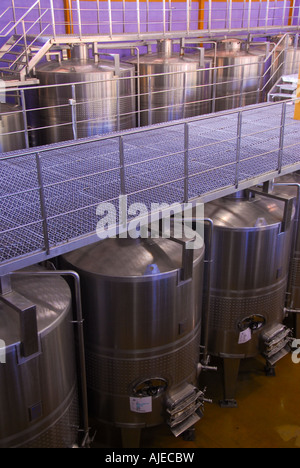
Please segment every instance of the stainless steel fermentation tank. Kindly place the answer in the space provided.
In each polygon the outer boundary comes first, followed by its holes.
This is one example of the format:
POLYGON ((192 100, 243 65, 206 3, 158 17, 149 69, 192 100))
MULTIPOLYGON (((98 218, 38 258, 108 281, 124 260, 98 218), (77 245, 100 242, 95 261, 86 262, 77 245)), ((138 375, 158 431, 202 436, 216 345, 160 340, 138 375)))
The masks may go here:
POLYGON ((25 148, 25 130, 22 109, 18 106, 5 103, 0 103, 0 152, 7 152, 25 148))
POLYGON ((205 205, 205 216, 211 218, 214 224, 214 232, 212 243, 210 278, 208 341, 208 353, 223 359, 224 365, 224 400, 222 404, 228 406, 236 406, 235 396, 239 369, 241 359, 254 357, 262 353, 266 358, 266 369, 273 374, 275 362, 288 352, 289 331, 282 325, 285 314, 284 309, 291 243, 291 223, 294 199, 275 198, 269 194, 263 195, 247 191, 209 203, 205 205))
POLYGON ((117 62, 101 59, 98 63, 88 57, 88 48, 86 43, 72 46, 71 59, 60 62, 56 61, 46 62, 36 68, 36 76, 39 80, 42 87, 38 90, 38 96, 30 96, 31 101, 30 108, 41 108, 41 110, 31 112, 30 118, 32 128, 48 127, 43 130, 39 131, 37 143, 42 145, 61 141, 87 137, 135 127, 136 123, 135 90, 135 68, 131 65, 118 62, 118 56, 116 56, 117 62))
POLYGON ((278 44, 281 39, 281 44, 277 48, 274 54, 271 66, 271 85, 273 85, 279 80, 282 75, 288 75, 299 74, 300 57, 299 34, 287 36, 284 40, 281 35, 275 36, 270 39, 271 43, 278 44))
POLYGON ((124 446, 138 446, 141 429, 167 422, 176 436, 202 418, 200 413, 202 393, 197 388, 197 370, 199 358, 202 300, 202 289, 197 286, 202 283, 204 254, 204 247, 194 251, 186 248, 187 244, 169 239, 117 239, 108 239, 66 255, 62 259, 63 264, 78 272, 81 278, 87 366, 87 379, 90 413, 92 417, 122 429, 124 446))
POLYGON ((5 345, 5 351, 1 350, 0 371, 0 448, 70 448, 78 443, 79 413, 74 342, 72 318, 72 303, 70 290, 66 282, 60 277, 36 276, 31 276, 27 275, 13 276, 11 284, 12 289, 1 296, 0 305, 0 331, 1 343, 5 345))
POLYGON ((205 56, 214 59, 214 66, 216 69, 213 79, 214 85, 215 111, 221 111, 253 104, 260 102, 260 87, 263 73, 265 53, 256 48, 250 48, 247 42, 236 39, 224 39, 217 42, 215 47, 206 51, 205 56))
POLYGON ((300 175, 299 171, 294 173, 285 175, 280 177, 274 181, 273 192, 276 194, 291 196, 295 196, 296 206, 296 214, 293 227, 294 233, 290 266, 288 286, 287 291, 288 291, 286 305, 288 313, 292 314, 294 318, 294 335, 298 340, 300 337, 300 228, 299 224, 300 204, 300 175))
POLYGON ((138 57, 131 57, 127 61, 136 66, 137 72, 140 77, 139 84, 140 103, 137 107, 140 115, 137 122, 142 126, 191 117, 211 112, 211 103, 212 89, 210 76, 212 71, 205 69, 211 67, 211 60, 207 59, 201 65, 200 54, 182 54, 173 52, 173 41, 164 39, 157 42, 157 52, 144 54, 138 57))

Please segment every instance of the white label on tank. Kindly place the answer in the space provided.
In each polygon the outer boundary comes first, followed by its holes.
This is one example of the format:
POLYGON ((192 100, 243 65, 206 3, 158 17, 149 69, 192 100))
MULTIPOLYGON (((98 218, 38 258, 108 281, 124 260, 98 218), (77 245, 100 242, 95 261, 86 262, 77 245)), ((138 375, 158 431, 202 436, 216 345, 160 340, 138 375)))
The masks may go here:
POLYGON ((152 412, 152 397, 145 397, 141 398, 131 397, 130 400, 130 409, 132 412, 141 413, 148 413, 152 412))
POLYGON ((239 339, 238 344, 242 344, 247 342, 251 340, 252 336, 252 333, 250 328, 247 328, 247 329, 241 332, 239 336, 239 339))

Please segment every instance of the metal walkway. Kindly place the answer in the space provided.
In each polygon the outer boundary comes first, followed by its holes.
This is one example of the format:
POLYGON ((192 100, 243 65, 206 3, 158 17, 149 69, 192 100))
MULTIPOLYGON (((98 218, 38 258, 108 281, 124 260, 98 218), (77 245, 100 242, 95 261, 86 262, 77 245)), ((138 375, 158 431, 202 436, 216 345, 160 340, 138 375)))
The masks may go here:
POLYGON ((127 195, 128 207, 133 203, 143 203, 150 212, 154 203, 183 203, 197 199, 203 203, 265 181, 271 178, 300 169, 300 121, 293 120, 294 106, 289 102, 266 104, 149 127, 140 128, 97 137, 0 155, 0 277, 9 272, 70 251, 98 240, 95 231, 100 218, 95 211, 100 203, 111 202, 118 208, 120 195, 127 195))

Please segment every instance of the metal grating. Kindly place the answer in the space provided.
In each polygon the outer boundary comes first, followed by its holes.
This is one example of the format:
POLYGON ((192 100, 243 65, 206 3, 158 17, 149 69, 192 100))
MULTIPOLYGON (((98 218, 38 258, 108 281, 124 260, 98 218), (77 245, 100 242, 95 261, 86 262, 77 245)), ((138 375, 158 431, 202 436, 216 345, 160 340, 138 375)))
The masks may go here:
POLYGON ((71 142, 0 155, 0 199, 1 203, 0 222, 0 275, 80 247, 98 239, 95 232, 99 218, 95 212, 99 203, 112 202, 117 210, 120 195, 128 195, 128 206, 133 203, 143 203, 149 211, 154 203, 182 203, 196 199, 205 202, 264 181, 277 175, 300 169, 299 138, 300 122, 293 119, 294 105, 282 102, 256 106, 138 129, 71 142))

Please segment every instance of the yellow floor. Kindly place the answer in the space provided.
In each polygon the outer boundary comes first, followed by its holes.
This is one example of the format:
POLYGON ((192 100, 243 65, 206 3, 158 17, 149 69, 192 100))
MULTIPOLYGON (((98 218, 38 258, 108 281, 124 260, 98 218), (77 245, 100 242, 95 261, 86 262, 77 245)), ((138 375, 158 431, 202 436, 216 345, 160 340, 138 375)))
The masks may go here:
POLYGON ((152 448, 300 448, 300 364, 296 365, 292 361, 290 354, 276 365, 276 377, 266 377, 264 371, 264 359, 259 358, 242 361, 239 377, 237 398, 239 407, 235 409, 222 409, 217 402, 222 398, 222 376, 220 372, 202 375, 202 384, 207 386, 207 396, 213 399, 213 405, 206 404, 204 417, 196 426, 196 437, 194 442, 185 442, 180 438, 176 439, 170 435, 169 429, 165 426, 143 430, 141 447, 152 448))
MULTIPOLYGON (((276 365, 276 377, 266 377, 264 370, 265 361, 261 357, 242 361, 239 375, 237 396, 238 408, 232 409, 222 409, 218 403, 223 395, 222 372, 216 372, 203 373, 200 380, 201 388, 207 387, 207 397, 213 399, 213 404, 205 404, 205 413, 203 419, 196 425, 195 436, 195 441, 191 442, 184 441, 181 437, 175 438, 166 425, 142 430, 141 448, 163 448, 168 449, 193 448, 300 448, 300 364, 293 364, 291 354, 283 359, 276 365)), ((121 448, 120 433, 118 429, 111 431, 106 427, 98 430, 94 446, 111 448, 117 447, 121 448)), ((221 364, 217 361, 211 364, 221 364)))

